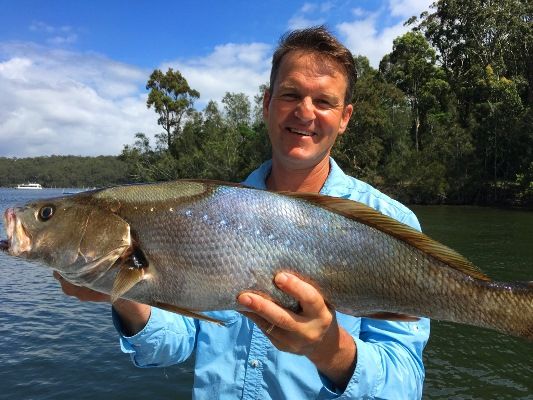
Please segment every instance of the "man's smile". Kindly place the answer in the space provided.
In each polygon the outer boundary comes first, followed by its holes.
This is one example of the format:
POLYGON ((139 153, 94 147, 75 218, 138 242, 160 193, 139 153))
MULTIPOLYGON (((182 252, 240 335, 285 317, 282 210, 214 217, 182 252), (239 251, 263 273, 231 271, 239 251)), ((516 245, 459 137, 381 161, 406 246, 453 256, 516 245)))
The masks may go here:
POLYGON ((315 134, 314 132, 310 131, 293 128, 289 128, 291 127, 287 128, 289 132, 300 135, 301 136, 314 136, 315 134))

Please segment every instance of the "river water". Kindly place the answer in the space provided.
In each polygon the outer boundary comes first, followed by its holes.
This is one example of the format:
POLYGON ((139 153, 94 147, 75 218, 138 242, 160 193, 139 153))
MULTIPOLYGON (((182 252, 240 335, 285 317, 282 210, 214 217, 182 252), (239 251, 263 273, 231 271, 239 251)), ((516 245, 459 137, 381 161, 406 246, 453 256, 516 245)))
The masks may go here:
MULTIPOLYGON (((192 362, 163 369, 140 369, 133 366, 128 357, 120 352, 116 333, 111 322, 109 305, 80 302, 63 295, 48 269, 0 253, 0 399, 130 399, 190 399, 192 383, 192 362)), ((431 338, 424 355, 426 371, 424 399, 533 399, 533 343, 482 329, 433 321, 431 338)), ((471 207, 413 207, 427 234, 457 250, 483 269, 489 275, 498 280, 533 280, 533 212, 471 207)), ((61 195, 61 190, 24 191, 0 188, 0 213, 9 206, 35 198, 61 195)), ((0 222, 0 238, 6 235, 0 222)))

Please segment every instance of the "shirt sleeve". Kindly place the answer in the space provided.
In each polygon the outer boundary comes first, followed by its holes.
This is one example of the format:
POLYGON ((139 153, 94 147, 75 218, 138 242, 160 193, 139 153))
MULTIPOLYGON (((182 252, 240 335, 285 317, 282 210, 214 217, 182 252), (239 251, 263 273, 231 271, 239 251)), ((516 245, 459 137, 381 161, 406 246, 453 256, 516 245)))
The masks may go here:
POLYGON ((423 364, 422 353, 429 336, 430 324, 428 319, 423 318, 415 322, 395 322, 361 318, 361 331, 358 337, 353 337, 357 347, 357 360, 355 370, 344 392, 339 391, 327 378, 320 374, 324 387, 320 394, 319 399, 418 399, 422 397, 423 384, 425 373, 423 364))
POLYGON ((119 316, 113 308, 112 315, 114 325, 120 336, 119 340, 122 351, 130 355, 131 359, 135 366, 140 367, 164 367, 185 361, 190 356, 193 351, 195 346, 196 334, 198 327, 197 322, 193 319, 152 307, 150 317, 145 327, 139 332, 132 336, 125 336, 122 329, 119 316))
POLYGON ((345 392, 348 398, 358 398, 368 396, 372 398, 393 398, 418 399, 422 397, 423 383, 425 374, 422 357, 422 353, 429 336, 429 320, 424 318, 416 322, 402 323, 367 319, 363 319, 360 337, 355 339, 357 347, 357 362, 354 374, 345 392))

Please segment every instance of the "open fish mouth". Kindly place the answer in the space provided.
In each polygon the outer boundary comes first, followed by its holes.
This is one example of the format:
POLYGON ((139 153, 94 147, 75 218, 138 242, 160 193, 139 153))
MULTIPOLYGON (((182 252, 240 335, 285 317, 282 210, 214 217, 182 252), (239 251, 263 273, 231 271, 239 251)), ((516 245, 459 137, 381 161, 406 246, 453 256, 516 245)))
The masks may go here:
POLYGON ((7 239, 1 239, 0 242, 0 250, 3 251, 7 252, 9 250, 11 242, 11 238, 13 233, 14 227, 14 223, 12 213, 12 209, 8 209, 5 211, 4 216, 4 225, 7 235, 7 239))
POLYGON ((12 255, 17 255, 29 251, 31 248, 31 240, 20 220, 16 216, 14 208, 8 208, 4 214, 4 224, 6 228, 7 236, 7 240, 0 240, 0 250, 9 252, 12 255))

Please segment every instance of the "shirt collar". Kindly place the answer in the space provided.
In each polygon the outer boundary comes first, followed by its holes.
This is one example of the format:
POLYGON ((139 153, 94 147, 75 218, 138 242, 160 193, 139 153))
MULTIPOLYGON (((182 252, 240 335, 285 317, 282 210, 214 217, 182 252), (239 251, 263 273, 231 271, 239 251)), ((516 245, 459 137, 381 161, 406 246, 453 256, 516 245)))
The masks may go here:
POLYGON ((266 180, 270 173, 272 166, 272 160, 268 160, 262 164, 247 177, 243 183, 244 185, 252 187, 258 189, 265 190, 267 189, 266 184, 266 180))
POLYGON ((330 171, 326 180, 320 192, 322 194, 338 197, 350 197, 352 184, 349 177, 345 174, 332 157, 330 157, 330 171))
MULTIPOLYGON (((350 197, 350 182, 346 174, 341 169, 332 157, 330 157, 330 171, 326 180, 320 192, 321 193, 341 197, 350 197)), ((272 166, 272 160, 266 161, 258 168, 249 175, 243 183, 245 185, 259 189, 266 190, 266 180, 270 173, 272 166)))

